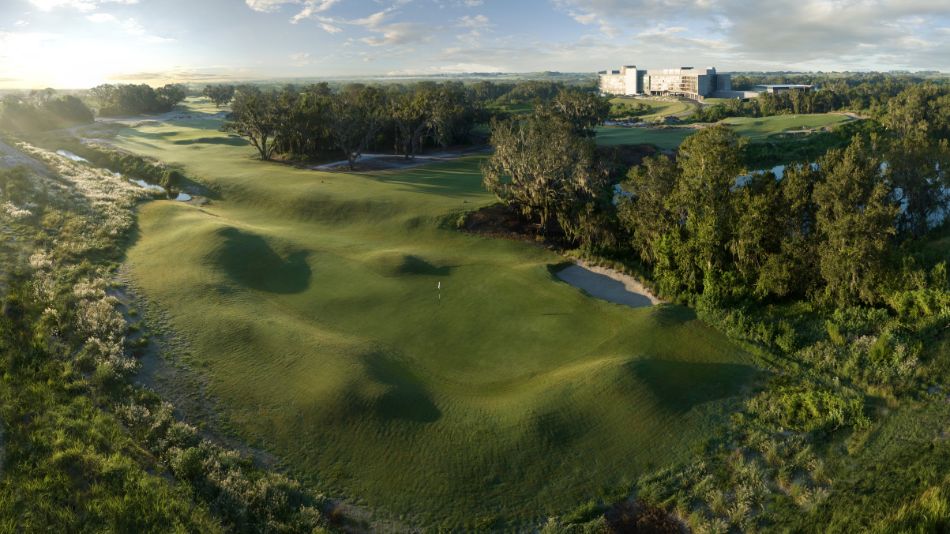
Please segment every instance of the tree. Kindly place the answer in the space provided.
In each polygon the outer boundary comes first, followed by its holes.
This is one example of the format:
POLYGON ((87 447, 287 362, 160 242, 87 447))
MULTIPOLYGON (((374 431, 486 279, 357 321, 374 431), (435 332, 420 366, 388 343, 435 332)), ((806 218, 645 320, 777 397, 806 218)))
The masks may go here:
POLYGON ((547 106, 550 112, 558 114, 571 124, 574 132, 585 137, 594 137, 595 133, 594 129, 601 124, 608 118, 611 108, 609 100, 596 94, 575 89, 566 89, 562 88, 547 106))
POLYGON ((269 161, 277 146, 273 141, 277 131, 275 95, 264 93, 258 88, 251 86, 245 86, 236 91, 232 106, 232 112, 228 121, 221 127, 225 131, 232 132, 249 140, 257 150, 261 161, 269 161))
POLYGON ((592 140, 576 135, 571 124, 562 118, 550 114, 536 113, 522 120, 495 121, 492 125, 492 145, 496 151, 483 167, 484 186, 504 203, 517 209, 530 220, 537 222, 542 233, 548 233, 555 220, 570 239, 583 238, 579 231, 586 226, 582 219, 589 213, 588 208, 607 187, 606 173, 598 172, 594 160, 594 144, 592 140))
POLYGON ((379 88, 357 84, 352 84, 343 88, 341 92, 331 98, 328 116, 330 136, 335 146, 343 152, 348 161, 350 170, 354 170, 356 162, 379 131, 383 123, 383 113, 385 96, 379 88))
POLYGON ((408 89, 401 87, 395 88, 389 95, 388 100, 390 117, 395 126, 396 140, 396 150, 408 159, 414 155, 420 150, 422 141, 426 134, 433 129, 433 120, 435 101, 435 92, 432 84, 420 84, 408 89))
POLYGON ((676 165, 667 155, 646 158, 641 165, 633 168, 625 185, 628 193, 619 197, 618 214, 621 222, 631 235, 631 245, 645 263, 652 265, 656 263, 660 242, 664 236, 671 232, 677 223, 667 204, 679 177, 676 165))
POLYGON ((888 101, 882 120, 890 134, 886 150, 886 158, 889 178, 893 183, 898 200, 904 207, 899 220, 899 228, 904 234, 920 236, 928 231, 931 217, 940 210, 947 211, 946 170, 950 164, 950 144, 947 139, 950 134, 950 91, 932 84, 923 84, 910 87, 888 101))
MULTIPOLYGON (((773 206, 770 220, 759 223, 777 227, 781 239, 776 250, 769 254, 760 269, 755 284, 754 293, 761 297, 769 294, 784 297, 794 294, 804 296, 818 285, 816 229, 816 208, 813 197, 814 186, 819 181, 819 173, 816 167, 806 164, 786 166, 783 178, 777 182, 781 196, 773 206)), ((746 208, 740 205, 740 211, 746 208)))
POLYGON ((202 94, 210 99, 218 109, 230 103, 234 96, 235 92, 235 87, 232 85, 206 85, 202 93, 202 94))
POLYGON ((669 198, 668 206, 676 220, 681 221, 678 232, 671 232, 665 243, 664 253, 658 266, 659 275, 669 292, 674 294, 684 291, 694 294, 703 293, 705 279, 714 279, 731 267, 731 258, 728 254, 728 247, 734 228, 735 215, 731 192, 742 169, 740 137, 724 125, 704 129, 686 139, 681 146, 677 161, 680 177, 669 198))
POLYGON ((90 89, 89 93, 97 103, 99 107, 99 115, 110 116, 130 114, 155 113, 168 112, 176 105, 185 99, 187 94, 183 86, 175 84, 166 85, 156 90, 146 84, 132 85, 115 85, 105 84, 90 89))
POLYGON ((168 84, 154 91, 156 107, 154 111, 164 112, 173 109, 176 105, 185 100, 187 93, 185 86, 177 84, 168 84))
POLYGON ((885 273, 889 241, 896 232, 894 223, 900 209, 892 200, 892 192, 881 171, 881 160, 871 154, 865 142, 856 137, 845 150, 833 149, 819 161, 823 180, 815 186, 814 196, 817 207, 817 228, 819 235, 818 256, 821 275, 826 285, 825 295, 839 307, 861 302, 872 304, 878 301, 885 273))

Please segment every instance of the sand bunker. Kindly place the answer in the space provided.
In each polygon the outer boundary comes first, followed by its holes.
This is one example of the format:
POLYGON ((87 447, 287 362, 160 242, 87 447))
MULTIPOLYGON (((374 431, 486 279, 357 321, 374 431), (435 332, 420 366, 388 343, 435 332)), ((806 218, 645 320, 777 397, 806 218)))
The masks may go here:
POLYGON ((585 262, 579 262, 558 272, 557 277, 567 283, 582 290, 591 296, 614 303, 636 308, 647 307, 661 303, 652 293, 633 277, 614 270, 590 265, 585 262))

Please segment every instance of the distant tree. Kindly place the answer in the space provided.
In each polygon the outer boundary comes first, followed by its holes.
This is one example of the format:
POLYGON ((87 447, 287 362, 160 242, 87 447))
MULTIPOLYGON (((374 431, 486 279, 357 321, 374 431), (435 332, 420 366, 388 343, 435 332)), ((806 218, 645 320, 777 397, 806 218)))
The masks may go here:
POLYGON ((385 96, 380 88, 358 84, 352 84, 343 88, 341 92, 331 98, 328 116, 330 137, 337 148, 342 151, 347 159, 350 170, 355 169, 355 163, 373 140, 383 125, 384 115, 385 96))
POLYGON ((544 108, 563 117, 572 127, 577 134, 587 137, 593 137, 595 133, 594 129, 605 121, 608 117, 611 109, 609 100, 597 94, 576 89, 561 89, 553 99, 544 108))
POLYGON ((892 200, 892 191, 884 179, 879 158, 873 155, 864 141, 857 137, 846 150, 833 149, 818 162, 824 179, 815 186, 814 196, 817 207, 818 252, 820 271, 826 285, 826 295, 838 307, 862 302, 872 304, 878 301, 885 273, 890 240, 895 233, 895 221, 900 209, 892 200))
POLYGON ((52 114, 70 124, 82 124, 91 122, 95 119, 93 113, 89 108, 82 100, 77 97, 71 95, 67 95, 58 98, 54 98, 46 101, 43 107, 52 114))
POLYGON ((218 109, 230 103, 234 96, 235 92, 235 86, 231 85, 222 85, 206 85, 203 90, 202 94, 210 99, 218 109))
POLYGON ((79 98, 69 95, 57 97, 53 94, 43 93, 43 97, 38 97, 34 94, 27 98, 14 94, 6 95, 0 103, 0 127, 13 131, 31 132, 49 130, 69 127, 74 125, 88 123, 94 120, 92 112, 79 98))
POLYGON ((480 110, 471 97, 469 92, 461 82, 446 82, 438 85, 435 91, 435 96, 432 108, 432 128, 431 133, 435 142, 440 146, 445 147, 455 143, 468 141, 469 137, 477 119, 480 115, 480 110))
POLYGON ((187 92, 185 86, 178 84, 169 84, 155 90, 155 99, 157 106, 156 111, 168 111, 181 102, 187 97, 187 92))
POLYGON ((260 159, 264 161, 270 160, 276 148, 274 138, 277 134, 276 97, 272 94, 262 92, 259 88, 252 86, 244 86, 237 90, 232 103, 232 112, 222 128, 225 131, 234 133, 246 139, 257 149, 260 159))
POLYGON ((436 98, 434 84, 419 84, 411 88, 397 87, 391 90, 387 100, 389 108, 389 115, 395 127, 396 151, 408 159, 419 152, 423 139, 434 128, 433 119, 436 98))
POLYGON ((156 90, 146 84, 132 85, 117 85, 105 84, 90 89, 89 93, 97 103, 99 108, 99 114, 105 116, 114 116, 119 115, 168 112, 176 105, 185 99, 186 93, 184 86, 174 84, 166 85, 156 90))

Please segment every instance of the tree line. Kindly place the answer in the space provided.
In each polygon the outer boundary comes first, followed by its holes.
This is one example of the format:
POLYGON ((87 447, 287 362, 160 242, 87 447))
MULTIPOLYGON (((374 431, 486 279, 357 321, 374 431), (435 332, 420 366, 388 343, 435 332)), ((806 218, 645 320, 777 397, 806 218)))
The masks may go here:
POLYGON ((169 112, 187 97, 186 87, 179 84, 168 84, 156 89, 146 84, 103 84, 89 90, 89 95, 96 104, 99 116, 111 116, 128 115, 169 112))
POLYGON ((725 126, 708 127, 687 138, 676 155, 651 156, 631 171, 619 195, 594 149, 591 127, 607 113, 598 107, 577 106, 578 101, 594 101, 592 96, 569 98, 573 105, 556 106, 567 93, 538 108, 530 116, 494 122, 492 132, 493 155, 483 169, 486 188, 537 225, 541 232, 561 231, 572 243, 612 256, 634 257, 647 268, 663 296, 694 303, 703 298, 720 304, 744 300, 806 298, 839 306, 884 303, 890 291, 903 282, 898 273, 906 259, 903 246, 947 219, 950 153, 946 136, 950 106, 946 91, 926 84, 907 89, 889 101, 881 117, 882 131, 857 134, 846 147, 830 150, 817 161, 788 166, 781 178, 769 173, 746 174, 744 159, 745 141, 725 126))
POLYGON ((9 94, 4 96, 0 103, 0 128, 11 131, 26 132, 56 129, 92 122, 94 117, 92 112, 86 104, 79 98, 73 95, 58 95, 54 89, 33 90, 27 94, 9 94))
POLYGON ((413 85, 378 86, 359 84, 348 84, 335 91, 326 83, 297 87, 290 84, 279 90, 267 90, 253 86, 242 86, 236 89, 231 105, 231 114, 223 129, 246 138, 257 150, 260 160, 270 160, 277 154, 289 158, 309 158, 324 157, 327 153, 336 152, 344 156, 352 168, 366 149, 388 147, 395 153, 411 159, 426 146, 446 147, 471 142, 474 126, 483 119, 483 109, 473 90, 457 82, 440 83, 421 82, 413 85))
POLYGON ((762 74, 733 76, 733 86, 738 90, 752 90, 756 85, 775 84, 808 84, 816 86, 812 91, 793 90, 775 94, 763 93, 756 98, 746 101, 736 100, 704 107, 697 111, 694 119, 700 122, 716 122, 727 117, 737 116, 758 117, 792 113, 796 114, 823 113, 838 111, 852 111, 879 117, 885 115, 890 101, 906 91, 925 89, 945 92, 949 85, 945 79, 932 79, 920 76, 871 73, 867 74, 831 75, 818 74, 772 75, 762 74))

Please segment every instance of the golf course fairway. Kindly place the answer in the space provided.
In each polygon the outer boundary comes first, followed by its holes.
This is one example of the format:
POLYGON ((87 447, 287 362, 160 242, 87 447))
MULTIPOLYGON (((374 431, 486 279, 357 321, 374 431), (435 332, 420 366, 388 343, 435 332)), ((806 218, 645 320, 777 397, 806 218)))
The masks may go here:
POLYGON ((197 112, 186 119, 147 123, 120 131, 114 142, 123 149, 182 166, 189 175, 220 190, 220 198, 205 206, 167 201, 148 202, 139 209, 139 233, 128 255, 127 269, 137 288, 167 314, 169 324, 189 345, 193 367, 201 374, 228 428, 250 444, 273 453, 291 473, 329 495, 348 499, 409 525, 462 529, 529 525, 627 487, 640 475, 688 459, 714 432, 759 374, 752 357, 700 322, 689 309, 667 305, 635 309, 594 299, 556 278, 553 268, 565 259, 534 244, 464 234, 453 227, 459 213, 495 202, 481 187, 480 156, 402 170, 368 173, 325 173, 254 160, 252 149, 218 131, 220 120, 197 112))

